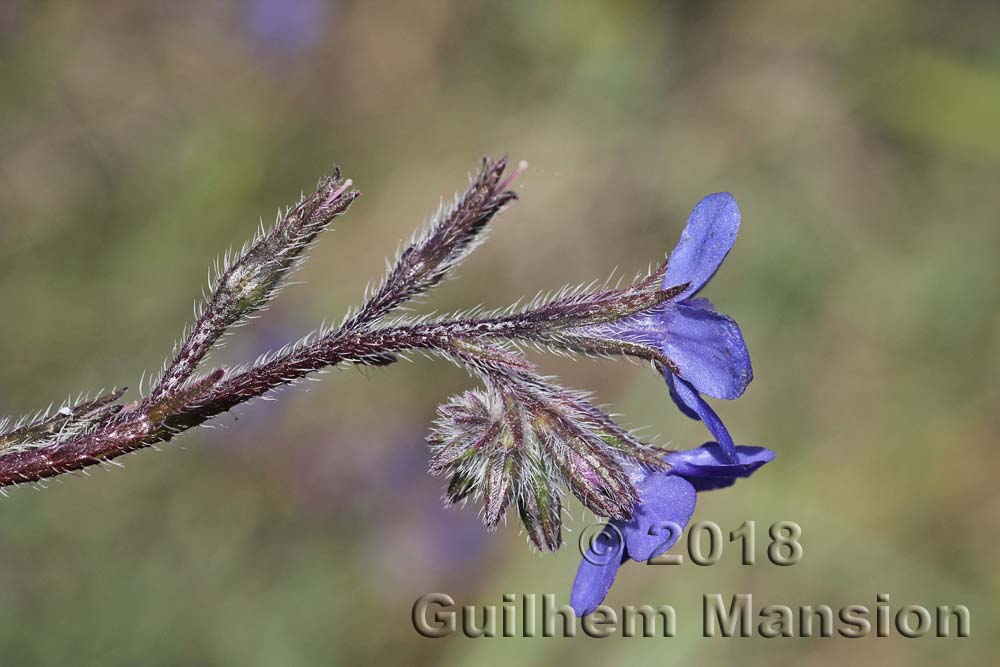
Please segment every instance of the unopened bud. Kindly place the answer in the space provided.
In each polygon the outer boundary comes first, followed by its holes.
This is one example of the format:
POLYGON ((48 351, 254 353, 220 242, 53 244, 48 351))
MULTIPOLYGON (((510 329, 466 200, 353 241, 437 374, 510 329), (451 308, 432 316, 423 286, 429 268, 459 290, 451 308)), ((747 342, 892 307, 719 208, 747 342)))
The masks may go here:
POLYGON ((528 479, 519 494, 518 509, 522 521, 525 527, 530 541, 538 550, 557 551, 561 546, 561 501, 558 488, 552 486, 548 475, 540 474, 528 479))
POLYGON ((561 544, 561 496, 564 486, 573 492, 588 509, 601 516, 627 520, 639 498, 630 477, 633 466, 663 467, 662 452, 636 439, 582 395, 544 383, 511 380, 491 383, 485 390, 465 392, 440 407, 434 431, 427 440, 431 450, 430 473, 449 476, 450 481, 445 496, 448 505, 456 504, 471 496, 482 503, 483 521, 489 530, 496 529, 510 504, 516 504, 530 541, 540 550, 557 550, 561 544))

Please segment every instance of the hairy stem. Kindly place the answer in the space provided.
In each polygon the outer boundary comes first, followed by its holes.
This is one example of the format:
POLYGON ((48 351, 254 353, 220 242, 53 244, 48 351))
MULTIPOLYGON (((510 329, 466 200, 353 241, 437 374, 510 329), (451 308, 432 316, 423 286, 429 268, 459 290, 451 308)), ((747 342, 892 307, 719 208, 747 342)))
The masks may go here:
POLYGON ((219 382, 217 373, 210 374, 205 380, 193 383, 192 387, 210 386, 205 392, 196 396, 191 403, 181 406, 171 397, 117 416, 95 431, 65 440, 56 446, 15 449, 0 452, 0 488, 24 482, 32 482, 103 463, 135 450, 172 439, 176 435, 250 400, 285 385, 291 384, 315 371, 347 362, 370 365, 383 365, 393 359, 387 355, 408 350, 446 349, 469 328, 463 322, 420 326, 403 326, 370 331, 354 335, 333 334, 219 382), (173 410, 162 417, 165 405, 173 410))
POLYGON ((167 370, 145 400, 146 407, 162 399, 178 388, 193 374, 204 357, 228 329, 266 304, 301 259, 305 250, 335 217, 344 213, 361 193, 349 189, 353 182, 341 180, 339 169, 334 176, 324 179, 315 193, 304 199, 281 219, 268 232, 260 234, 220 275, 215 288, 190 334, 185 339, 167 370))
POLYGON ((508 317, 458 320, 353 331, 344 328, 220 381, 212 373, 210 386, 187 405, 172 405, 173 410, 161 418, 163 403, 176 400, 168 398, 117 417, 98 430, 63 442, 58 446, 0 452, 0 487, 43 479, 105 462, 132 451, 171 439, 175 436, 239 405, 286 385, 293 384, 311 373, 347 362, 363 365, 379 366, 394 362, 396 353, 417 350, 432 350, 463 358, 482 356, 483 363, 494 364, 492 348, 484 348, 480 356, 479 348, 466 344, 489 339, 508 339, 530 336, 537 326, 528 313, 508 317))
POLYGON ((380 286, 338 330, 290 347, 251 366, 228 372, 220 369, 196 379, 192 375, 224 332, 266 305, 304 256, 304 251, 335 217, 345 212, 359 194, 338 173, 321 181, 317 190, 287 212, 269 231, 263 231, 223 268, 205 307, 160 380, 142 401, 128 405, 118 404, 119 392, 36 418, 0 434, 0 487, 36 481, 110 462, 124 454, 165 441, 240 405, 323 369, 346 363, 380 367, 395 362, 399 353, 424 350, 438 353, 502 386, 504 378, 553 402, 577 405, 571 412, 595 427, 638 460, 644 460, 646 448, 593 409, 534 374, 533 366, 515 353, 509 343, 522 341, 597 354, 626 354, 668 365, 672 363, 653 347, 587 336, 594 327, 658 306, 686 288, 658 289, 656 275, 624 289, 604 290, 554 299, 516 313, 386 325, 385 317, 398 306, 437 285, 482 240, 485 229, 497 213, 517 196, 506 189, 525 167, 525 162, 505 178, 506 160, 486 160, 466 193, 438 215, 400 254, 380 286))
POLYGON ((490 221, 507 204, 516 199, 516 195, 507 189, 527 165, 523 161, 507 179, 502 180, 507 164, 506 157, 495 161, 484 157, 479 175, 473 180, 465 194, 449 208, 441 210, 424 230, 400 253, 380 285, 355 315, 344 324, 344 329, 351 331, 378 321, 401 304, 439 284, 483 239, 483 235, 490 221))

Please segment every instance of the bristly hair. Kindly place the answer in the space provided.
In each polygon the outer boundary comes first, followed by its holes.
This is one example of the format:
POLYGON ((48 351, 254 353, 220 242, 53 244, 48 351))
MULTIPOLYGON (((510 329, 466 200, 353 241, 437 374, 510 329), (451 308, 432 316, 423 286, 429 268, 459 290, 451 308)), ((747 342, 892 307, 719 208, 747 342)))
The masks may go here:
POLYGON ((663 290, 658 284, 662 268, 627 285, 605 282, 488 312, 478 308, 451 315, 395 318, 394 311, 440 284, 484 240, 490 222, 518 196, 508 188, 527 166, 523 161, 508 175, 506 158, 485 160, 464 194, 439 209, 390 264, 384 277, 336 327, 324 327, 249 364, 195 375, 224 334, 248 320, 275 298, 320 234, 361 194, 337 171, 277 219, 268 231, 262 225, 237 254, 226 253, 211 279, 208 294, 163 373, 140 402, 122 403, 124 389, 70 402, 14 423, 0 420, 0 489, 111 462, 120 455, 164 442, 235 407, 338 365, 387 366, 410 353, 444 358, 468 370, 484 387, 461 395, 442 406, 430 440, 432 472, 450 477, 446 498, 451 505, 472 497, 481 499, 484 522, 493 530, 515 506, 533 546, 550 551, 561 546, 561 516, 567 489, 598 515, 626 519, 638 499, 633 481, 637 470, 664 468, 663 451, 643 441, 617 423, 585 393, 562 388, 553 378, 541 375, 521 354, 521 346, 536 346, 564 353, 632 356, 667 364, 659 350, 595 335, 602 326, 654 308, 672 299, 687 286, 663 290))
POLYGON ((483 242, 488 224, 501 209, 516 198, 516 193, 506 189, 527 166, 523 160, 507 179, 502 178, 508 162, 506 157, 494 161, 484 157, 479 175, 470 179, 470 186, 463 196, 456 196, 449 208, 442 205, 421 231, 415 233, 409 244, 398 253, 378 287, 366 300, 363 306, 343 323, 342 328, 351 330, 365 322, 375 322, 403 303, 426 292, 441 283, 443 279, 483 242))
POLYGON ((332 176, 322 179, 316 191, 278 218, 273 227, 266 232, 261 225, 251 241, 247 242, 235 257, 227 252, 220 267, 216 262, 215 277, 210 282, 211 295, 202 306, 196 308, 197 321, 175 353, 172 361, 143 403, 148 408, 184 383, 225 332, 250 317, 278 294, 282 285, 307 257, 306 251, 321 232, 328 228, 333 219, 347 211, 360 192, 351 189, 352 180, 342 180, 339 167, 332 176))

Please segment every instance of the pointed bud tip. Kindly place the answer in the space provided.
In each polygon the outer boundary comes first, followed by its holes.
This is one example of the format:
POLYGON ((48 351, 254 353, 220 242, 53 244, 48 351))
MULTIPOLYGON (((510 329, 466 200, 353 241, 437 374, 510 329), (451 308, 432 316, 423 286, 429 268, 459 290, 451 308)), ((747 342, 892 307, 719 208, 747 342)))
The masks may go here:
POLYGON ((330 205, 335 201, 353 185, 353 179, 348 178, 326 198, 324 205, 330 205))
POLYGON ((505 181, 498 186, 497 191, 503 191, 509 188, 514 182, 528 167, 528 162, 524 160, 521 160, 513 172, 509 175, 505 181))

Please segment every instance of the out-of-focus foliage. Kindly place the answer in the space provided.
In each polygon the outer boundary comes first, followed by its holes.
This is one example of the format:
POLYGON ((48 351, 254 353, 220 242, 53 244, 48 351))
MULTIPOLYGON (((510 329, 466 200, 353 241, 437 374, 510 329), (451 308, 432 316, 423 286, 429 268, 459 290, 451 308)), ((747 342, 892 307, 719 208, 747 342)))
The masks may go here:
MULTIPOLYGON (((717 406, 740 442, 774 448, 779 457, 750 484, 702 498, 696 516, 735 530, 743 521, 798 520, 806 550, 801 565, 740 567, 734 556, 713 567, 635 567, 621 573, 609 605, 670 600, 681 619, 675 639, 419 639, 409 623, 416 596, 442 590, 462 604, 500 604, 504 592, 568 594, 578 556, 573 541, 557 556, 532 555, 513 523, 487 536, 473 511, 441 510, 441 483, 427 475, 423 439, 437 403, 471 383, 460 371, 424 360, 360 373, 350 369, 222 420, 229 428, 188 434, 174 447, 126 458, 122 469, 16 491, 0 502, 0 650, 4 664, 180 664, 307 665, 357 662, 487 664, 639 659, 704 664, 775 664, 775 641, 701 639, 701 594, 753 592, 757 603, 866 604, 888 591, 895 605, 964 603, 973 610, 972 639, 783 640, 786 663, 981 664, 996 650, 998 470, 1000 174, 1000 8, 982 2, 712 3, 607 2, 323 2, 319 0, 138 3, 7 2, 0 15, 0 413, 22 413, 81 390, 136 383, 144 370, 158 368, 189 314, 211 261, 340 162, 366 194, 316 250, 298 285, 215 358, 230 363, 284 343, 352 305, 400 240, 463 181, 482 154, 506 152, 533 165, 520 184, 521 201, 498 220, 493 239, 426 308, 503 305, 523 295, 621 271, 629 275, 663 258, 700 195, 725 188, 737 196, 745 218, 740 240, 711 288, 717 306, 741 322, 758 377, 741 401, 717 406)), ((704 429, 676 413, 657 374, 636 365, 539 359, 572 386, 594 389, 631 423, 683 448, 703 443, 704 429)), ((575 507, 577 529, 591 520, 575 507)))

